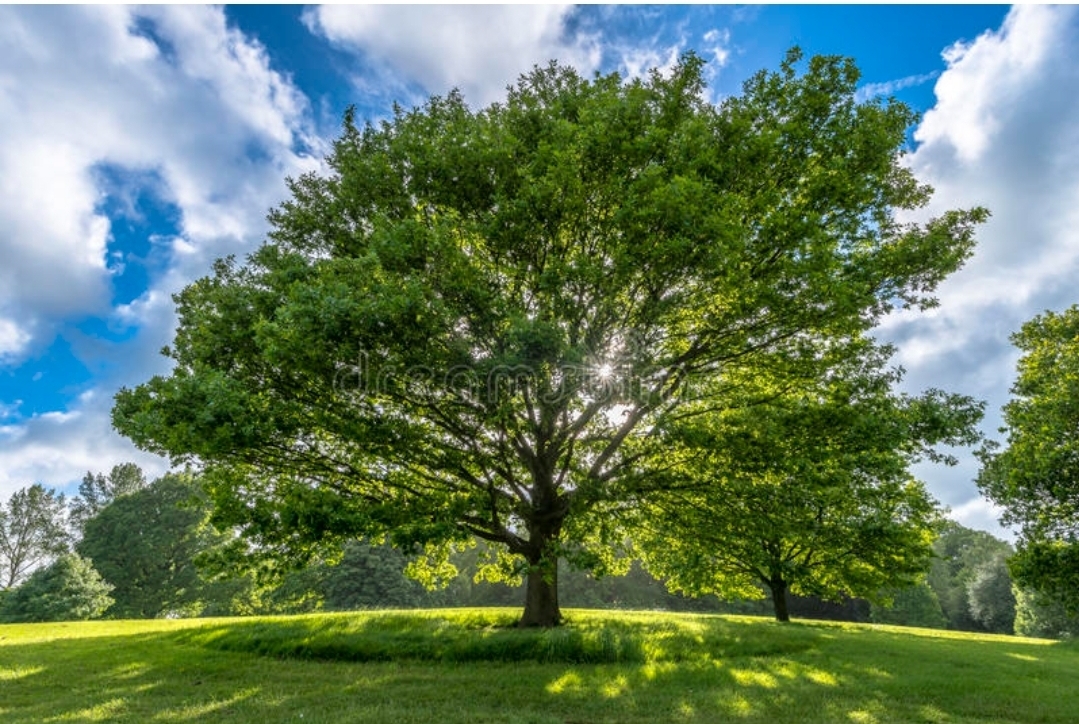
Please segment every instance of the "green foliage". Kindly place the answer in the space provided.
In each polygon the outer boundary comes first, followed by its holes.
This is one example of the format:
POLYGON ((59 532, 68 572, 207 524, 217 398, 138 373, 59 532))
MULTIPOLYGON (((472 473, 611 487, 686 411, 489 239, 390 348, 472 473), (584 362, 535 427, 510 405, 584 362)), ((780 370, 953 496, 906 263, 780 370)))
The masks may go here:
POLYGON ((72 553, 65 553, 47 567, 38 569, 21 585, 0 599, 0 622, 33 622, 86 620, 99 617, 114 601, 108 594, 113 588, 103 580, 90 561, 72 553))
POLYGON ((891 605, 872 604, 870 615, 870 621, 878 623, 927 628, 946 628, 948 621, 942 610, 941 605, 934 591, 924 581, 915 585, 887 592, 887 598, 891 599, 891 605))
POLYGON ((113 467, 108 476, 87 472, 80 484, 78 496, 72 500, 70 508, 70 523, 80 533, 88 520, 96 515, 113 500, 120 496, 135 492, 145 487, 147 483, 143 471, 134 463, 123 463, 113 467))
POLYGON ((1010 402, 1003 409, 1007 439, 1004 446, 988 445, 981 451, 983 466, 977 483, 985 494, 1004 509, 1003 522, 1020 526, 1022 536, 1011 568, 1018 584, 1056 598, 1074 610, 1079 610, 1079 508, 1079 304, 1059 313, 1047 312, 1026 323, 1011 339, 1022 353, 1010 402))
POLYGON ((407 561, 403 555, 386 544, 372 545, 354 541, 345 547, 341 561, 329 569, 321 586, 324 596, 324 605, 327 610, 346 610, 415 607, 423 602, 423 590, 420 585, 404 576, 403 571, 407 561))
POLYGON ((927 581, 938 597, 943 611, 948 620, 948 628, 955 630, 984 631, 985 627, 971 613, 969 588, 978 571, 998 560, 1012 555, 1013 551, 1011 545, 985 532, 967 528, 953 521, 946 521, 933 545, 934 558, 927 581))
POLYGON ((931 307, 934 287, 968 257, 985 210, 952 211, 923 225, 899 223, 895 212, 924 206, 930 194, 900 161, 914 112, 896 101, 855 102, 859 74, 850 60, 790 54, 777 73, 762 72, 717 107, 704 101, 705 62, 689 53, 667 74, 627 81, 615 74, 588 79, 554 63, 522 77, 504 102, 474 112, 456 92, 361 129, 351 111, 327 161, 331 173, 290 180, 291 198, 270 214, 270 240, 241 265, 230 258, 176 296, 180 327, 168 354, 175 369, 116 396, 113 425, 144 449, 203 464, 217 519, 274 556, 308 558, 325 542, 387 535, 404 548, 481 538, 504 548, 531 582, 523 623, 557 624, 557 560, 601 569, 618 559, 608 551, 625 536, 610 526, 609 508, 646 492, 648 481, 635 475, 637 461, 664 453, 658 438, 647 434, 678 416, 689 380, 727 395, 726 380, 749 380, 760 370, 812 375, 829 340, 862 333, 895 306, 931 307))
MULTIPOLYGON (((663 583, 652 576, 636 561, 630 560, 623 575, 596 576, 587 571, 576 569, 564 561, 560 563, 558 575, 560 604, 576 608, 619 609, 757 613, 742 607, 723 606, 715 597, 692 599, 668 591, 663 583)), ((492 551, 490 546, 480 541, 473 547, 463 547, 452 554, 449 560, 458 572, 445 588, 428 592, 422 605, 426 607, 473 607, 482 606, 499 607, 510 606, 520 601, 524 593, 524 583, 520 580, 510 583, 484 577, 485 563, 492 551)))
MULTIPOLYGON (((255 596, 246 607, 234 605, 234 611, 248 614, 267 613, 297 613, 321 610, 352 610, 398 608, 465 607, 504 607, 519 602, 523 594, 523 582, 519 580, 511 585, 501 579, 490 580, 488 559, 499 552, 481 541, 474 545, 456 547, 443 562, 455 572, 428 590, 406 574, 415 558, 410 558, 386 544, 374 545, 368 542, 347 543, 339 560, 317 562, 298 570, 285 573, 255 596)), ((630 609, 757 613, 754 607, 723 605, 713 597, 692 600, 671 592, 633 560, 625 575, 596 577, 562 562, 559 572, 561 604, 577 608, 630 609)))
MULTIPOLYGON (((209 504, 196 478, 188 473, 166 475, 135 491, 116 498, 86 523, 83 538, 77 546, 78 553, 93 560, 102 577, 113 586, 112 597, 116 600, 108 612, 108 616, 123 618, 149 618, 166 615, 192 615, 203 611, 207 602, 219 602, 229 599, 224 590, 217 590, 202 577, 194 562, 195 555, 222 542, 225 537, 209 525, 209 504)), ((214 611, 228 613, 227 607, 214 611)))
POLYGON ((787 620, 786 591, 835 599, 846 595, 875 599, 885 589, 914 584, 930 566, 931 545, 939 518, 935 502, 907 470, 912 462, 930 455, 931 445, 974 442, 981 407, 970 399, 934 391, 918 399, 892 395, 889 387, 899 374, 883 370, 887 350, 874 350, 867 341, 856 341, 857 353, 844 353, 825 382, 792 387, 756 404, 717 410, 706 409, 670 431, 668 456, 649 474, 672 479, 665 492, 640 501, 639 542, 649 568, 678 589, 691 592, 713 592, 725 598, 755 598, 770 590, 778 620, 787 620))
POLYGON ((1079 542, 1055 540, 1022 540, 1018 552, 1008 563, 1016 584, 1033 588, 1049 598, 1058 601, 1074 614, 1079 614, 1079 566, 1079 542))
POLYGON ((68 550, 69 538, 66 527, 66 510, 64 496, 53 490, 47 490, 39 483, 15 492, 5 505, 0 505, 0 590, 11 589, 25 579, 35 568, 44 564, 68 550))
POLYGON ((1074 638, 1079 636, 1079 616, 1069 613, 1061 603, 1040 593, 1027 589, 1016 588, 1014 592, 1016 603, 1014 627, 1016 635, 1060 639, 1074 638))
POLYGON ((981 625, 984 630, 996 633, 1012 633, 1016 614, 1016 599, 1013 593, 1012 579, 1004 556, 999 555, 975 568, 972 577, 967 586, 968 607, 972 618, 981 625))

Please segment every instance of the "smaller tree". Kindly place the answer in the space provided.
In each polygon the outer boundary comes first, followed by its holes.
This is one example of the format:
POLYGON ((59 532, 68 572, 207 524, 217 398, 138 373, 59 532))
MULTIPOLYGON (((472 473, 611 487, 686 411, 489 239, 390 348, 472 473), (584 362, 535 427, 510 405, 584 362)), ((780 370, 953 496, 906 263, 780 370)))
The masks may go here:
POLYGON ((937 596, 924 581, 916 585, 889 592, 887 598, 891 599, 891 606, 872 605, 870 611, 870 621, 877 623, 928 628, 945 628, 948 622, 937 596))
POLYGON ((220 543, 224 536, 209 526, 210 506, 196 478, 190 474, 166 474, 141 490, 116 498, 86 523, 84 535, 77 548, 80 553, 92 559, 105 580, 115 587, 112 594, 116 602, 108 612, 110 616, 124 618, 150 618, 167 613, 201 611, 208 585, 195 565, 194 556, 220 543))
POLYGON ((1079 304, 1059 313, 1047 312, 1027 322, 1011 339, 1023 354, 1018 363, 1018 377, 1012 388, 1012 400, 1003 408, 1005 445, 988 444, 979 452, 983 465, 977 482, 983 493, 1004 509, 1003 523, 1020 525, 1020 536, 1016 556, 1011 560, 1012 574, 1021 586, 1037 590, 1079 612, 1079 304))
MULTIPOLYGON (((770 592, 777 620, 788 621, 788 592, 833 599, 845 596, 879 599, 885 590, 914 584, 929 567, 934 532, 940 522, 938 508, 921 483, 909 477, 908 464, 922 458, 955 462, 931 450, 934 444, 970 444, 978 439, 974 427, 981 415, 981 406, 968 398, 933 391, 919 398, 895 397, 890 390, 899 373, 883 371, 889 350, 874 348, 867 340, 856 340, 841 354, 834 368, 818 382, 781 389, 767 402, 712 412, 706 409, 671 431, 669 453, 648 474, 682 478, 641 505, 649 514, 638 521, 637 543, 650 570, 676 588, 691 593, 716 593, 725 598, 760 597, 762 588, 770 592)), ((764 391, 777 381, 764 379, 756 384, 764 391)))
POLYGON ((22 581, 36 568, 47 563, 68 549, 69 537, 67 532, 64 496, 39 484, 14 492, 6 506, 0 505, 0 590, 11 589, 22 581))
POLYGON ((984 531, 967 528, 951 520, 945 522, 933 546, 934 557, 927 581, 939 599, 941 607, 948 620, 948 628, 953 630, 980 631, 988 630, 971 613, 969 587, 978 572, 990 566, 994 560, 1003 560, 1014 554, 1011 545, 984 531))
POLYGON ((1073 638, 1079 636, 1079 615, 1070 614, 1062 604, 1050 597, 1032 590, 1016 587, 1015 591, 1016 605, 1014 628, 1017 635, 1035 637, 1059 639, 1073 638))
POLYGON ((408 560, 403 554, 388 544, 373 545, 365 541, 355 541, 345 545, 342 558, 336 565, 328 567, 321 587, 324 593, 324 607, 330 610, 348 610, 378 608, 409 608, 421 605, 426 597, 422 586, 405 576, 404 570, 408 560))
POLYGON ((95 475, 88 471, 79 485, 79 495, 72 500, 70 517, 72 527, 81 534, 87 521, 96 515, 106 506, 118 497, 138 491, 145 487, 147 483, 144 473, 137 464, 128 462, 114 466, 107 477, 100 473, 95 475))
POLYGON ((11 622, 35 622, 85 620, 100 617, 114 600, 108 595, 112 588, 93 567, 90 561, 73 553, 65 553, 47 567, 38 569, 20 586, 0 600, 0 621, 11 622))
POLYGON ((971 615, 987 632, 1013 634, 1016 611, 1016 599, 1012 590, 1012 581, 1004 555, 999 555, 977 568, 967 587, 967 599, 971 615))

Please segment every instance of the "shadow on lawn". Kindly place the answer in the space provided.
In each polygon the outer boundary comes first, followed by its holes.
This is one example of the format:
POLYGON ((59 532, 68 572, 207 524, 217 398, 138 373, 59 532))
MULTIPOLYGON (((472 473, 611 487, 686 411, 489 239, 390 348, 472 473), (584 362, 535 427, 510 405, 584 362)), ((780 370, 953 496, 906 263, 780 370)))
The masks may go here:
POLYGON ((668 721, 839 722, 1075 722, 1075 712, 1079 710, 1079 693, 1073 685, 1079 647, 1018 639, 982 640, 904 634, 857 628, 840 632, 833 641, 800 654, 712 660, 704 665, 649 664, 630 670, 567 668, 546 686, 548 694, 582 704, 603 699, 620 708, 633 711, 642 700, 662 707, 668 721))
MULTIPOLYGON (((906 722, 1074 721, 1076 694, 1071 684, 1079 657, 1077 648, 1006 641, 970 641, 798 625, 770 627, 726 622, 720 627, 671 626, 665 639, 661 627, 652 629, 650 661, 595 665, 527 662, 436 663, 412 661, 361 664, 276 658, 222 650, 217 644, 240 622, 174 632, 0 644, 0 720, 10 724, 34 722, 287 722, 511 722, 518 724, 678 721, 906 722), (689 636, 699 650, 722 644, 711 657, 676 657, 673 652, 686 650, 689 636), (723 642, 709 631, 724 631, 723 642)), ((311 627, 302 620, 270 622, 293 625, 292 634, 332 635, 333 627, 311 627)), ((515 631, 479 629, 480 640, 515 631)))
POLYGON ((453 612, 444 616, 395 613, 301 617, 233 622, 177 632, 176 641, 214 649, 296 659, 365 662, 401 661, 406 662, 596 663, 701 662, 735 657, 792 654, 812 649, 835 634, 829 631, 704 616, 673 618, 646 614, 613 618, 582 614, 556 629, 514 629, 512 615, 498 616, 453 612))

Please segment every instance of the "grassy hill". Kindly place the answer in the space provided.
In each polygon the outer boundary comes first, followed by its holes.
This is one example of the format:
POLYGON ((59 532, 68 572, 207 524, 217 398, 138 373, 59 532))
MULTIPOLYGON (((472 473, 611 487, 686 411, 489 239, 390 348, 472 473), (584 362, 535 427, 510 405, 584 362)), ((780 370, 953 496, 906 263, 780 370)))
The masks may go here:
POLYGON ((0 625, 0 720, 8 724, 50 722, 388 722, 581 724, 599 722, 1079 722, 1079 645, 1042 640, 854 624, 804 622, 782 625, 762 618, 655 613, 568 611, 568 625, 553 631, 520 631, 511 627, 516 610, 468 609, 426 612, 386 612, 270 618, 0 625))

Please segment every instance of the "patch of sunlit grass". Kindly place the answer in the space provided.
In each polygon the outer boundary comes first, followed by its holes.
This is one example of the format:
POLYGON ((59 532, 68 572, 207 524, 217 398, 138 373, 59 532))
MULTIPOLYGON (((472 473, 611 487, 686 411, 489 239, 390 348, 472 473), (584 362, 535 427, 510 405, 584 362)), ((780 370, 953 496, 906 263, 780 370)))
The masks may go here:
POLYGON ((21 667, 18 666, 10 668, 0 668, 0 682, 11 681, 40 673, 44 670, 44 667, 38 666, 33 666, 21 667))
POLYGON ((417 612, 380 612, 251 619, 115 622, 0 626, 0 720, 5 724, 56 722, 190 723, 200 721, 325 724, 372 722, 460 724, 487 721, 539 724, 642 724, 653 722, 863 722, 885 724, 918 721, 957 724, 1074 723, 1079 701, 1073 678, 1079 667, 1079 646, 1038 640, 852 624, 805 622, 782 625, 762 618, 650 613, 567 611, 567 626, 549 632, 513 628, 518 611, 467 609, 417 612))

